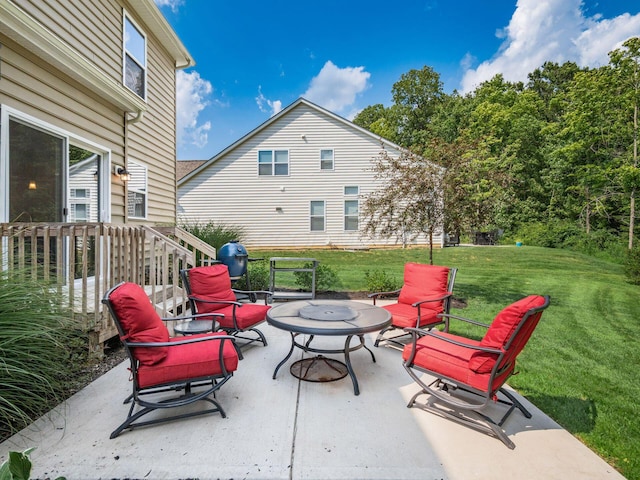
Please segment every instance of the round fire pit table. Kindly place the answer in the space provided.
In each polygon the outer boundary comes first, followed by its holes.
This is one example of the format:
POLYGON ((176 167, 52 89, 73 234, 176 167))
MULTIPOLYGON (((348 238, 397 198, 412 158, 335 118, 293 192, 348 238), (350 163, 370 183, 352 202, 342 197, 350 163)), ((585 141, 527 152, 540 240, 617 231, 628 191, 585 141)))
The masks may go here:
POLYGON ((365 344, 364 334, 381 330, 390 324, 391 316, 389 312, 379 307, 361 302, 333 300, 303 300, 280 304, 267 311, 267 322, 274 327, 290 332, 292 342, 290 350, 284 358, 276 367, 273 374, 273 379, 277 377, 278 370, 288 361, 296 347, 307 353, 316 353, 320 355, 295 362, 290 369, 291 373, 301 380, 319 382, 339 380, 349 374, 352 380, 355 395, 359 395, 359 385, 350 361, 350 353, 364 347, 371 355, 373 362, 377 361, 373 353, 365 344), (323 349, 310 346, 314 336, 346 336, 344 349, 323 349), (324 357, 323 354, 344 354, 344 362, 324 357), (310 335, 304 344, 296 340, 299 335, 310 335), (359 338, 359 343, 351 346, 351 341, 354 336, 359 338))

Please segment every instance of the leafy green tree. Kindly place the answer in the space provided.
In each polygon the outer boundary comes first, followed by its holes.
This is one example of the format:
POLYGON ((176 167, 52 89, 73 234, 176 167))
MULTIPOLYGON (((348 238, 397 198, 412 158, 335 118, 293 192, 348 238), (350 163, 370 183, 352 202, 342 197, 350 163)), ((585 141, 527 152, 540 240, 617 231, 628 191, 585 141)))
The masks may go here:
POLYGON ((353 124, 354 123, 359 126, 368 130, 371 130, 371 125, 378 120, 385 116, 385 107, 381 104, 376 104, 374 105, 368 106, 358 113, 353 120, 353 124))
POLYGON ((440 75, 431 67, 425 66, 419 70, 413 69, 402 75, 392 88, 392 97, 399 114, 395 117, 399 120, 397 136, 397 143, 408 147, 415 144, 424 143, 429 137, 429 126, 438 106, 442 102, 444 93, 440 75))
POLYGON ((368 235, 395 238, 404 245, 423 234, 429 239, 430 249, 430 263, 433 263, 433 234, 441 230, 444 220, 443 185, 444 171, 441 167, 406 150, 396 157, 391 155, 384 149, 374 161, 374 169, 376 177, 382 184, 380 188, 365 197, 361 214, 363 219, 363 234, 368 235))
POLYGON ((640 186, 640 175, 638 171, 638 112, 640 101, 640 37, 633 37, 624 42, 622 48, 610 52, 610 63, 613 67, 617 86, 617 97, 622 104, 622 113, 627 112, 632 123, 631 140, 632 148, 630 154, 630 161, 626 162, 619 170, 622 183, 630 198, 629 219, 629 236, 628 247, 630 251, 633 247, 633 242, 635 226, 635 202, 637 190, 640 186))

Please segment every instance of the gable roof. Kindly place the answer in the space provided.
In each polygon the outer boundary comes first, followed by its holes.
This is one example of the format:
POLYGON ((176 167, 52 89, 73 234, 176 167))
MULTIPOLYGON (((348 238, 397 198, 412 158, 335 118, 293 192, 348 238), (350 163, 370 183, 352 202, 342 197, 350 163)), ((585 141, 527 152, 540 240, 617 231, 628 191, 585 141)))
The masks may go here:
POLYGON ((301 97, 243 137, 224 149, 213 157, 178 180, 178 186, 192 178, 229 153, 253 137, 266 128, 284 117, 299 105, 304 105, 336 120, 351 128, 355 129, 371 137, 385 145, 400 150, 405 150, 404 148, 368 130, 363 128, 348 120, 305 99, 301 97))
POLYGON ((176 162, 176 177, 179 181, 183 177, 202 165, 208 161, 204 160, 180 160, 176 162))

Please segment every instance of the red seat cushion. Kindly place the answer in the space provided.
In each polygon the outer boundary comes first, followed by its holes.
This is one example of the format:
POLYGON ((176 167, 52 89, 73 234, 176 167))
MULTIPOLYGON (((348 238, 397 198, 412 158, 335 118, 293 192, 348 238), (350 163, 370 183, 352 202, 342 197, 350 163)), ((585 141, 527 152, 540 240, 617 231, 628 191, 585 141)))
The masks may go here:
MULTIPOLYGON (((176 383, 211 376, 219 375, 223 372, 221 367, 223 363, 229 373, 236 370, 238 365, 238 354, 231 341, 226 341, 223 349, 222 362, 219 356, 220 340, 207 341, 167 347, 167 354, 163 360, 153 365, 141 365, 138 371, 138 385, 142 388, 165 384, 176 383)), ((219 332, 189 336, 189 339, 201 337, 215 337, 223 334, 219 332)), ((184 337, 171 338, 171 342, 184 340, 184 337)))
MULTIPOLYGON (((530 309, 542 306, 545 302, 545 297, 537 295, 530 295, 504 308, 494 319, 483 338, 480 342, 480 346, 503 350, 504 347, 515 332, 519 324, 525 315, 530 309)), ((473 370, 479 373, 487 373, 491 371, 497 358, 497 354, 485 352, 475 352, 470 360, 469 367, 473 370)), ((532 328, 521 333, 525 335, 524 341, 514 346, 518 350, 511 353, 513 358, 524 346, 537 322, 534 322, 532 328)))
MULTIPOLYGON (((239 330, 244 330, 262 322, 266 319, 266 313, 272 307, 268 305, 252 304, 242 304, 241 306, 237 306, 235 311, 237 326, 239 330)), ((234 328, 233 321, 233 305, 217 309, 215 313, 221 313, 225 315, 224 318, 216 318, 222 328, 234 328)), ((206 305, 202 303, 199 303, 198 309, 200 312, 200 305, 206 305)))
POLYGON ((417 307, 412 307, 410 304, 398 303, 381 307, 383 308, 391 313, 392 317, 392 324, 399 328, 425 326, 432 324, 441 323, 441 319, 437 318, 437 314, 441 313, 442 309, 430 309, 424 305, 441 305, 441 303, 426 304, 421 306, 420 313, 420 325, 417 325, 418 309, 417 307))
MULTIPOLYGON (((489 385, 490 373, 480 373, 469 369, 469 362, 474 350, 458 346, 432 336, 427 335, 417 340, 417 351, 414 361, 414 365, 427 371, 431 371, 482 391, 487 391, 489 385)), ((513 370, 513 366, 503 372, 495 379, 491 389, 492 391, 500 387, 513 370)), ((438 335, 451 338, 473 346, 478 346, 480 342, 439 331, 438 335)), ((403 358, 405 362, 410 355, 413 344, 409 344, 403 348, 403 358)))
MULTIPOLYGON (((139 285, 132 283, 124 283, 114 290, 109 296, 109 300, 115 314, 125 334, 122 340, 127 340, 133 342, 169 342, 169 332, 154 308, 144 290, 139 285)), ((132 354, 144 365, 153 365, 163 360, 167 354, 167 347, 140 347, 132 349, 132 354)))
MULTIPOLYGON (((231 282, 228 271, 228 267, 222 263, 209 266, 191 268, 188 273, 189 284, 192 296, 205 300, 236 301, 236 297, 231 288, 231 282)), ((226 307, 228 305, 199 302, 197 306, 198 313, 210 313, 226 307)))
MULTIPOLYGON (((193 268, 189 270, 188 277, 192 296, 206 302, 199 302, 195 300, 197 313, 223 313, 225 317, 216 319, 222 328, 230 329, 234 328, 233 319, 233 305, 209 303, 205 301, 236 301, 235 295, 231 288, 231 283, 227 265, 217 264, 210 266, 193 268)), ((235 308, 236 321, 239 330, 244 330, 264 321, 266 317, 266 313, 271 307, 267 305, 249 304, 243 304, 235 308)))
MULTIPOLYGON (((406 263, 404 270, 404 283, 399 295, 398 303, 410 304, 431 298, 436 298, 446 294, 448 285, 449 268, 440 266, 429 265, 414 263, 406 263)), ((444 310, 441 302, 432 302, 427 307, 440 313, 444 310)))

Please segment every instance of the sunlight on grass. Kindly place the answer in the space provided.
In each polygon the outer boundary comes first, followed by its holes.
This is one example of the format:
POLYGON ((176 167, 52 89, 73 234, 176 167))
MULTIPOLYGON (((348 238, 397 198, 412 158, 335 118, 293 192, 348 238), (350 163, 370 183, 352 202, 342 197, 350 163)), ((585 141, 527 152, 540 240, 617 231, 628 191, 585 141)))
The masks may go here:
MULTIPOLYGON (((531 340, 519 358, 518 373, 508 383, 523 394, 538 407, 623 473, 628 478, 640 478, 640 457, 636 446, 640 444, 640 424, 637 420, 637 413, 640 409, 640 386, 637 380, 637 366, 640 362, 640 351, 636 345, 640 332, 640 286, 626 283, 622 266, 573 252, 546 248, 505 246, 501 247, 455 247, 434 251, 434 263, 459 268, 453 295, 467 303, 466 309, 452 312, 488 323, 506 305, 528 294, 550 294, 551 302, 531 340)), ((344 291, 365 291, 365 272, 383 268, 388 274, 401 280, 405 262, 428 263, 428 248, 353 252, 334 250, 275 251, 251 251, 254 257, 289 256, 313 257, 334 269, 344 291)))

